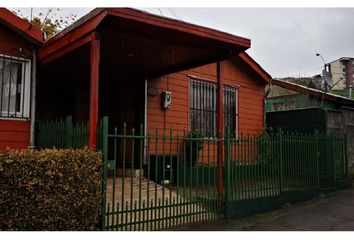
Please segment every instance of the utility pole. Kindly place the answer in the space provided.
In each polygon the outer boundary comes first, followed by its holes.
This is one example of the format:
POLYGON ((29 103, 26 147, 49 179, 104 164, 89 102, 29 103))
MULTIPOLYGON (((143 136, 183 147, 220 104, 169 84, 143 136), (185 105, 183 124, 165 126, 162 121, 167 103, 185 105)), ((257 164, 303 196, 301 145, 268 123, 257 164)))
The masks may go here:
MULTIPOLYGON (((321 58, 324 64, 324 70, 326 71, 327 64, 326 63, 324 59, 321 54, 317 53, 316 52, 316 56, 322 57, 321 58)), ((326 94, 328 90, 328 86, 326 81, 324 81, 325 88, 325 92, 326 94)))

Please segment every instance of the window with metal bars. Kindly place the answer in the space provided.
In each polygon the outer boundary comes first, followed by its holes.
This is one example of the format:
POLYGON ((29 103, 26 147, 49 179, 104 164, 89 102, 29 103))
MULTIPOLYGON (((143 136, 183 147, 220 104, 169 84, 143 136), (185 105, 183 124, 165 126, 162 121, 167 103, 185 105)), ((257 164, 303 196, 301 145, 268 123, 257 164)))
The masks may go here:
POLYGON ((190 87, 190 120, 191 132, 195 134, 200 134, 205 137, 215 137, 216 123, 216 91, 217 89, 216 84, 209 82, 191 78, 190 87))
MULTIPOLYGON (((191 78, 190 85, 190 124, 191 132, 195 134, 199 134, 205 137, 216 137, 216 107, 217 91, 217 87, 216 83, 200 80, 195 78, 191 78)), ((224 85, 224 98, 223 102, 224 106, 224 120, 225 132, 227 127, 231 128, 230 131, 232 137, 237 137, 237 120, 238 116, 237 111, 237 89, 233 87, 224 85)))
POLYGON ((235 137, 237 137, 237 123, 238 119, 237 98, 237 89, 234 87, 228 86, 224 86, 223 109, 224 107, 224 120, 225 134, 228 127, 230 130, 230 136, 234 138, 235 137))
POLYGON ((0 117, 13 118, 29 118, 29 106, 30 76, 30 72, 29 61, 24 59, 0 55, 0 117))

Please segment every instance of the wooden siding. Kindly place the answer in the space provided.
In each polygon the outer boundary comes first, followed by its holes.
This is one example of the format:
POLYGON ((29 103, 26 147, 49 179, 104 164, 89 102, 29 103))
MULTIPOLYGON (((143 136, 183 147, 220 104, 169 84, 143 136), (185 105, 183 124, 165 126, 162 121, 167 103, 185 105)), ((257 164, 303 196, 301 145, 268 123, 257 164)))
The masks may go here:
MULTIPOLYGON (((181 137, 186 129, 188 133, 189 125, 189 76, 192 76, 216 82, 216 63, 167 75, 154 79, 148 80, 148 88, 156 88, 158 93, 154 96, 148 96, 147 123, 147 128, 154 136, 156 127, 161 133, 164 129, 168 135, 171 127, 176 136, 177 132, 181 137), (163 111, 161 107, 161 92, 165 90, 172 92, 172 102, 170 107, 167 111, 163 111)), ((253 74, 246 64, 238 64, 230 60, 221 62, 221 76, 226 84, 238 87, 238 132, 245 134, 255 134, 261 132, 264 127, 264 92, 265 82, 259 79, 257 75, 253 74)), ((169 150, 169 145, 166 145, 166 149, 169 150)), ((153 149, 155 145, 149 146, 153 149)), ((163 146, 159 146, 160 151, 163 146)), ((175 151, 175 146, 172 150, 175 151)))
MULTIPOLYGON (((167 131, 171 128, 180 133, 189 128, 189 76, 193 76, 210 80, 216 82, 216 64, 210 64, 196 68, 171 74, 155 79, 149 80, 148 84, 148 88, 157 88, 157 96, 148 96, 147 124, 147 128, 151 130, 157 128, 160 130, 166 129, 167 131), (172 102, 171 106, 167 111, 163 111, 161 107, 161 99, 160 95, 163 90, 172 91, 172 102)), ((225 84, 227 84, 238 87, 239 126, 239 133, 258 133, 264 128, 264 84, 258 79, 256 79, 244 69, 241 68, 231 61, 224 61, 222 64, 222 75, 225 84)))
MULTIPOLYGON (((14 119, 10 120, 0 119, 0 151, 4 151, 7 147, 16 149, 21 148, 27 148, 29 144, 30 126, 30 121, 16 120, 14 119)), ((13 31, 1 24, 0 25, 0 54, 3 54, 18 57, 31 59, 32 49, 32 44, 13 31)))
POLYGON ((30 122, 28 121, 5 120, 4 120, 0 120, 0 151, 4 151, 7 147, 15 149, 23 148, 27 148, 29 144, 29 140, 30 132, 29 130, 30 126, 30 122))
POLYGON ((30 59, 32 54, 32 44, 27 41, 24 39, 18 34, 6 27, 0 24, 0 54, 3 54, 18 57, 26 58, 30 59), (21 49, 22 51, 19 50, 21 49))

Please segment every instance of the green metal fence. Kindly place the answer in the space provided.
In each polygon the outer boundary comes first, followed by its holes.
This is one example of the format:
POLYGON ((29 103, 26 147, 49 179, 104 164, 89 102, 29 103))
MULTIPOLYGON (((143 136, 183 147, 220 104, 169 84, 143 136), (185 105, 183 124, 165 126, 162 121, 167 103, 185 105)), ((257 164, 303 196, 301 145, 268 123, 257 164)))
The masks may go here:
POLYGON ((227 135, 225 141, 225 196, 227 217, 237 217, 244 216, 271 209, 287 202, 297 201, 315 196, 321 191, 327 189, 335 189, 348 183, 348 178, 345 135, 339 135, 319 133, 317 131, 313 134, 303 134, 285 133, 280 130, 277 133, 272 135, 264 134, 260 136, 241 135, 238 139, 230 139, 227 135))
POLYGON ((341 135, 329 135, 316 132, 312 134, 291 134, 280 131, 275 134, 249 135, 241 135, 237 138, 231 138, 229 133, 222 139, 187 136, 185 132, 161 132, 157 130, 144 135, 142 127, 138 132, 133 129, 129 133, 124 125, 121 129, 116 128, 112 134, 102 132, 106 139, 104 154, 106 165, 105 169, 104 196, 102 230, 159 230, 199 221, 224 217, 233 218, 267 210, 288 202, 304 199, 314 196, 323 188, 336 188, 339 182, 347 180, 345 137, 341 135), (220 193, 217 188, 217 160, 218 144, 223 150, 224 191, 220 193))
MULTIPOLYGON (((228 129, 223 139, 201 137, 197 135, 189 135, 184 131, 171 131, 166 132, 157 130, 144 134, 143 127, 138 130, 128 130, 125 125, 112 131, 108 130, 108 118, 104 116, 98 127, 98 149, 102 150, 104 158, 102 216, 102 230, 159 230, 172 228, 185 224, 212 219, 240 217, 272 209, 285 203, 297 201, 315 196, 324 190, 333 190, 345 185, 348 179, 346 139, 345 135, 319 133, 307 134, 286 133, 280 130, 274 134, 242 135, 232 139, 228 129), (219 179, 222 183, 223 189, 217 189, 219 179), (218 168, 223 170, 223 176, 218 175, 218 168), (218 166, 218 156, 223 159, 218 166)), ((73 125, 70 115, 64 120, 38 123, 37 147, 41 148, 48 147, 64 148, 69 147, 83 147, 87 145, 88 133, 88 125, 73 125)))
POLYGON ((104 186, 106 190, 104 195, 105 201, 102 228, 106 230, 158 230, 170 228, 189 223, 222 217, 222 200, 218 196, 216 189, 216 180, 215 171, 204 171, 208 166, 210 170, 216 166, 216 160, 211 157, 211 148, 218 142, 214 140, 188 138, 185 134, 174 134, 172 130, 167 133, 157 131, 143 135, 142 127, 137 134, 134 129, 128 132, 125 126, 120 131, 116 127, 114 133, 108 135, 106 144, 110 147, 106 149, 107 162, 104 175, 106 176, 104 186), (194 150, 190 147, 192 143, 196 143, 195 147, 199 150, 194 157, 198 157, 198 164, 187 160, 187 153, 192 157, 194 150))
POLYGON ((88 124, 86 123, 74 124, 72 120, 72 116, 68 116, 64 119, 53 120, 43 121, 38 121, 37 125, 36 138, 36 147, 40 149, 43 148, 82 148, 88 145, 88 124))

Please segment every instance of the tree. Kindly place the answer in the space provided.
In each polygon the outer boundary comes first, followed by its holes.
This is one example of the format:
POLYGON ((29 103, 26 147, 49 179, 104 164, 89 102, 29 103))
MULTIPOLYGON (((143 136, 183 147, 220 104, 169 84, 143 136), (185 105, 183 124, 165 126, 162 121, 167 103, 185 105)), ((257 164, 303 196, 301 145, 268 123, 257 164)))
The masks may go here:
POLYGON ((52 37, 58 32, 62 30, 70 25, 76 20, 77 16, 71 13, 65 16, 62 15, 62 10, 64 9, 56 8, 50 8, 45 11, 36 13, 35 16, 31 16, 33 15, 33 8, 31 8, 31 12, 30 17, 22 15, 21 10, 14 12, 14 13, 25 19, 33 25, 39 28, 46 34, 46 38, 48 39, 52 37))

